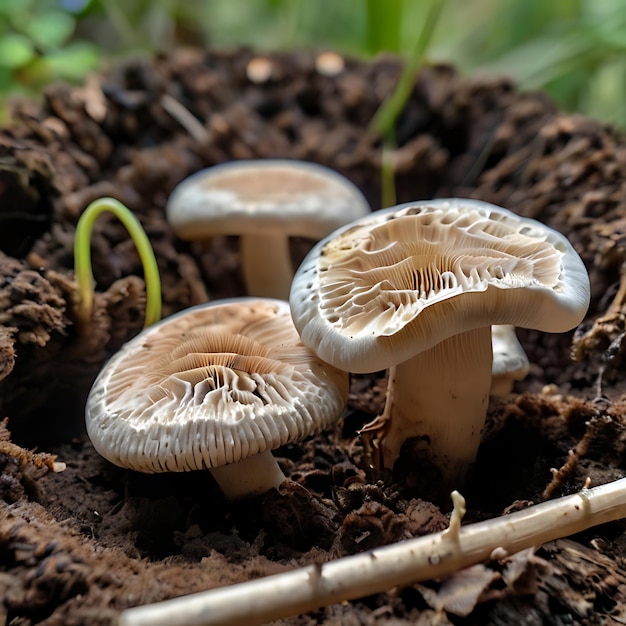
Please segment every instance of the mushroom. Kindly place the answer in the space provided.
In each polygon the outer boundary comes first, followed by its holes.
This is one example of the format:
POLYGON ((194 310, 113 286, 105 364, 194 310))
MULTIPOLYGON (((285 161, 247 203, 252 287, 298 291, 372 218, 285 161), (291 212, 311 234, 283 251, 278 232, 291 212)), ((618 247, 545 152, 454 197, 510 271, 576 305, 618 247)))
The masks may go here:
POLYGON ((492 330, 492 345, 493 357, 490 396, 497 397, 505 396, 512 392, 514 383, 525 378, 529 372, 530 366, 527 356, 516 335, 514 326, 508 325, 493 325, 492 330))
POLYGON ((208 468, 227 498, 232 499, 254 493, 261 493, 278 486, 285 478, 271 450, 328 428, 341 416, 347 397, 348 375, 322 363, 300 340, 291 320, 287 301, 241 298, 213 302, 188 309, 146 329, 128 343, 105 365, 91 389, 86 406, 87 432, 98 452, 114 464, 142 472, 176 472, 208 468))
POLYGON ((167 218, 178 237, 191 241, 204 240, 216 235, 239 235, 241 264, 248 295, 287 299, 293 273, 289 245, 289 237, 305 237, 316 241, 338 228, 371 212, 364 195, 347 179, 335 171, 317 164, 293 160, 276 159, 240 161, 225 163, 197 172, 183 181, 174 189, 167 203, 167 218))
POLYGON ((407 204, 376 212, 345 227, 316 244, 297 271, 293 281, 290 300, 294 322, 304 342, 325 361, 341 369, 361 373, 392 368, 385 412, 367 428, 381 454, 383 467, 392 468, 404 444, 411 440, 423 470, 434 467, 446 489, 460 483, 475 459, 485 419, 492 376, 491 325, 512 325, 559 333, 575 327, 584 317, 590 298, 589 279, 582 260, 564 236, 534 220, 521 218, 508 210, 476 200, 442 199, 407 204))

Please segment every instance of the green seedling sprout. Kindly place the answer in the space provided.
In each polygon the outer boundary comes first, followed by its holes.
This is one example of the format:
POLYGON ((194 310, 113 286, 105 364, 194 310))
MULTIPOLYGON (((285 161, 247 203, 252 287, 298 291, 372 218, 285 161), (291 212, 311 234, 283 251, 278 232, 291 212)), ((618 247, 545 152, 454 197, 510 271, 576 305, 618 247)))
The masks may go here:
MULTIPOLYGON (((396 204, 395 182, 392 159, 392 153, 395 148, 395 124, 409 98, 414 85, 416 75, 423 64, 445 4, 446 0, 430 0, 424 20, 417 35, 413 49, 407 57, 400 77, 395 89, 381 105, 370 122, 369 130, 381 134, 383 141, 381 180, 381 206, 386 207, 396 204)), ((373 0, 367 3, 370 30, 375 31, 378 25, 383 24, 385 28, 393 33, 392 38, 399 38, 402 11, 397 2, 389 2, 391 10, 387 12, 387 4, 383 5, 384 18, 380 13, 380 3, 373 0)), ((399 42, 395 41, 394 49, 399 49, 399 42)), ((370 32, 370 40, 374 41, 374 36, 370 32)))
POLYGON ((397 85, 391 95, 383 102, 370 123, 370 129, 377 131, 383 135, 392 130, 395 123, 406 104, 412 91, 416 75, 422 66, 434 34, 436 27, 445 4, 445 0, 431 0, 423 22, 415 40, 415 44, 406 61, 397 85))
POLYGON ((146 289, 146 307, 144 324, 145 328, 158 321, 161 316, 161 284, 157 262, 150 242, 141 224, 134 214, 122 203, 112 198, 101 198, 91 203, 82 214, 77 225, 74 244, 75 274, 78 285, 78 305, 76 310, 79 332, 83 331, 89 327, 93 310, 94 288, 95 282, 93 276, 91 260, 91 235, 95 221, 99 215, 105 212, 111 212, 121 221, 133 240, 143 266, 146 289))

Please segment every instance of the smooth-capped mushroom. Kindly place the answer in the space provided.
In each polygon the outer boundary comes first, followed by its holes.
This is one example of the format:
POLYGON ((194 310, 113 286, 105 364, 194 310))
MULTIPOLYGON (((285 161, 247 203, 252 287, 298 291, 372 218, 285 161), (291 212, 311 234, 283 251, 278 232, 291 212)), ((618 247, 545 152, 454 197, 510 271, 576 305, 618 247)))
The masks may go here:
POLYGON ((316 241, 338 228, 370 212, 369 204, 358 188, 342 175, 326 167, 317 164, 294 160, 270 159, 228 162, 197 172, 183 181, 174 189, 167 203, 167 218, 176 234, 182 239, 192 241, 206 240, 217 235, 238 235, 240 239, 240 254, 243 275, 248 295, 287 299, 293 272, 289 246, 289 237, 305 237, 316 241))
POLYGON ((492 330, 492 349, 493 353, 492 372, 492 378, 490 392, 490 396, 495 397, 505 396, 511 392, 516 381, 523 380, 529 372, 530 364, 527 356, 517 337, 514 326, 508 325, 493 325, 492 330))
POLYGON ((303 341, 325 361, 351 372, 371 372, 391 367, 390 388, 384 414, 371 425, 385 467, 392 468, 405 442, 412 440, 427 466, 437 468, 446 489, 461 482, 475 458, 485 420, 492 375, 491 325, 512 325, 552 332, 565 332, 580 323, 588 307, 590 292, 588 274, 579 256, 564 236, 534 220, 521 218, 508 210, 475 200, 443 199, 408 204, 378 211, 339 230, 317 244, 296 272, 291 293, 292 316, 303 341))
POLYGON ((97 452, 116 465, 147 473, 209 469, 227 498, 235 498, 253 493, 261 493, 279 485, 285 477, 270 450, 328 428, 341 416, 347 397, 348 375, 321 362, 300 340, 291 320, 288 303, 279 300, 244 298, 214 302, 188 309, 145 330, 127 344, 106 364, 93 385, 86 406, 87 431, 97 452))

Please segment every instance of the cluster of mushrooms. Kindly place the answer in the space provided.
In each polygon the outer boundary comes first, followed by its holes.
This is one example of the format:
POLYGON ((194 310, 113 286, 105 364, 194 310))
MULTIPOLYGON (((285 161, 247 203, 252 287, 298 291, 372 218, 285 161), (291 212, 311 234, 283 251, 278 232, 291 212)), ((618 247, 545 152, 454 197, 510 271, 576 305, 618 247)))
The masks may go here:
POLYGON ((565 237, 539 223, 490 204, 470 199, 441 199, 415 202, 372 212, 362 193, 340 174, 318 165, 293 161, 239 161, 208 168, 181 182, 168 200, 167 217, 178 237, 201 241, 216 235, 238 235, 248 297, 212 302, 186 310, 146 329, 111 358, 94 383, 86 407, 87 431, 97 451, 114 464, 144 472, 209 470, 229 500, 277 488, 285 478, 271 450, 328 428, 341 417, 347 401, 349 374, 390 370, 385 412, 363 429, 379 454, 378 464, 391 470, 405 444, 411 444, 423 463, 433 467, 446 490, 460 486, 476 457, 490 396, 509 393, 515 380, 525 377, 529 363, 515 336, 514 326, 553 332, 569 331, 581 322, 589 305, 590 287, 585 265, 565 237), (290 235, 319 240, 293 275, 289 250, 290 235))

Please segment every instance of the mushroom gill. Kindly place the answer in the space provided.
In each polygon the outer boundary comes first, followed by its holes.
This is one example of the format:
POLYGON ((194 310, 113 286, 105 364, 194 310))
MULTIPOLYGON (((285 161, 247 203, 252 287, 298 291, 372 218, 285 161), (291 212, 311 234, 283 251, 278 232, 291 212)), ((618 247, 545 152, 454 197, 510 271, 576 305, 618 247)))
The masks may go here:
POLYGON ((401 211, 385 221, 373 224, 366 220, 325 245, 320 256, 320 271, 324 277, 322 284, 323 310, 327 320, 348 334, 368 333, 373 320, 379 328, 387 323, 390 329, 395 328, 394 316, 399 315, 405 320, 416 316, 429 306, 464 293, 485 291, 490 287, 505 289, 535 284, 544 287, 556 287, 561 275, 561 261, 564 253, 549 241, 510 219, 507 223, 500 214, 485 216, 475 211, 439 211, 425 207, 421 210, 401 211))

